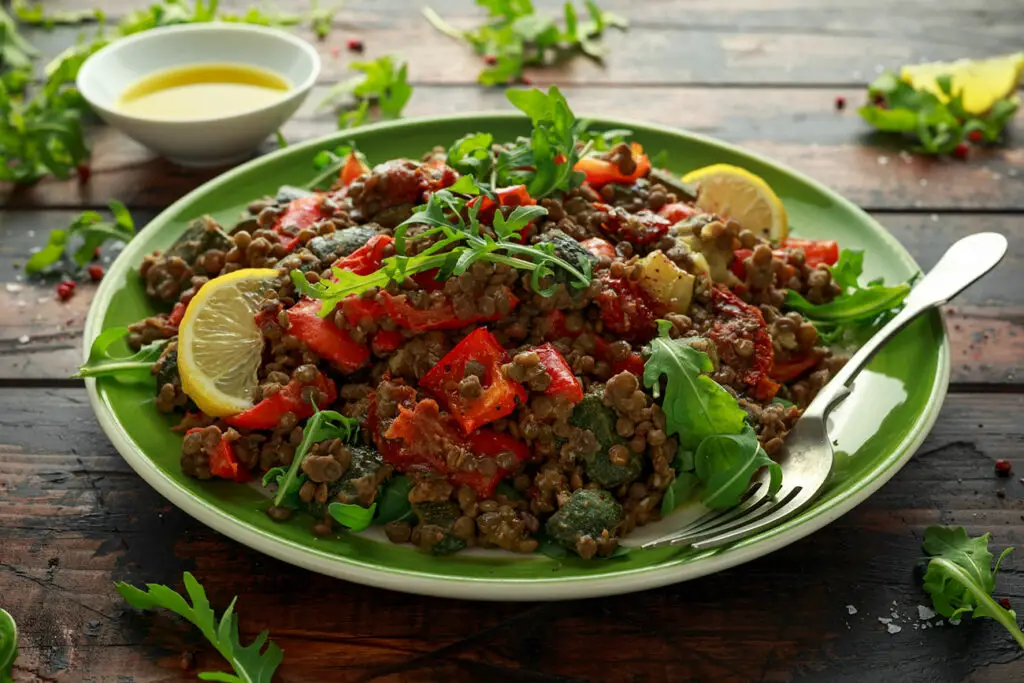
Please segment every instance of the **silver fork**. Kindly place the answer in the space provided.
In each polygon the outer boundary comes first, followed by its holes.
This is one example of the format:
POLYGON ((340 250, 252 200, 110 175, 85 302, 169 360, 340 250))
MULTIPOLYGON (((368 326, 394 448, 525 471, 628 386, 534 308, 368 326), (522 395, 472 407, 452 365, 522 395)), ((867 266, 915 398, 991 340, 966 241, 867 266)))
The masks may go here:
POLYGON ((947 302, 994 267, 1003 257, 1007 248, 1007 239, 998 233, 979 233, 961 239, 950 247, 933 269, 919 282, 906 299, 904 308, 857 351, 847 363, 819 393, 805 411, 788 436, 779 458, 783 473, 782 489, 769 498, 767 470, 762 470, 755 478, 740 504, 732 509, 709 511, 681 529, 641 545, 645 549, 666 546, 692 546, 698 549, 711 549, 740 540, 777 525, 797 513, 815 499, 822 489, 832 469, 834 457, 832 443, 827 432, 826 419, 831 410, 850 394, 852 382, 880 348, 919 315, 947 302))

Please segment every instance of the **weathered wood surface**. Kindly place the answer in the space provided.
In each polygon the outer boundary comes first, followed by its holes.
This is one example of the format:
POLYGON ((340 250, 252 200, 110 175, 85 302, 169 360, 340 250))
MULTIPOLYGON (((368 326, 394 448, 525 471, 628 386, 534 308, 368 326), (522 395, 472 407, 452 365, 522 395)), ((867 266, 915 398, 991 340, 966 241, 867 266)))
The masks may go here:
MULTIPOLYGON (((219 664, 190 632, 170 619, 132 614, 112 589, 112 580, 176 582, 184 569, 196 573, 219 608, 238 593, 242 632, 248 636, 268 627, 287 653, 280 677, 282 682, 481 680, 538 681, 887 681, 897 673, 905 682, 1012 681, 1024 676, 1024 661, 1006 634, 990 621, 921 630, 917 606, 928 602, 913 571, 923 528, 932 523, 962 523, 973 532, 993 531, 995 547, 1024 543, 1024 484, 994 476, 993 460, 1006 457, 1022 468, 1024 395, 950 395, 932 435, 903 472, 860 507, 827 529, 770 556, 719 575, 632 596, 551 604, 472 603, 403 595, 322 578, 257 554, 191 520, 141 483, 114 451, 95 422, 82 389, 0 389, 0 596, 21 625, 23 645, 17 680, 132 681, 136 683, 193 680, 195 673, 177 670, 182 650, 199 649, 198 666, 219 664), (903 631, 891 635, 878 618, 893 618, 903 631)), ((1024 574, 1011 556, 1000 575, 998 595, 1024 601, 1024 574)))

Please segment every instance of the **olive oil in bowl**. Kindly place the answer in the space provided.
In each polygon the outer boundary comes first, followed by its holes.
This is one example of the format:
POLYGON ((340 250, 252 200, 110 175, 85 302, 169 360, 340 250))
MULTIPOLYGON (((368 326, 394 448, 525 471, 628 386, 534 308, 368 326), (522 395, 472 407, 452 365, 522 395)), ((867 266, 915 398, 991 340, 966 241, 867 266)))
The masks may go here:
POLYGON ((126 115, 155 120, 180 121, 212 119, 235 115, 259 109, 279 101, 292 86, 286 79, 270 71, 249 65, 225 63, 200 63, 163 70, 147 75, 126 88, 117 101, 116 109, 126 115))

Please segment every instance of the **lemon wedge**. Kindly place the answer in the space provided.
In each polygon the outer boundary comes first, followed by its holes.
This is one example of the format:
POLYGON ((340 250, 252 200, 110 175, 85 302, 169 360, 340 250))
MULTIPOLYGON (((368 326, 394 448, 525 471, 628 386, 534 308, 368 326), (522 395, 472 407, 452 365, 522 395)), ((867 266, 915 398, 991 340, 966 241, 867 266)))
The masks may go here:
POLYGON ((206 415, 219 417, 237 414, 251 408, 258 385, 257 371, 261 361, 264 344, 262 334, 254 319, 261 301, 273 294, 274 284, 280 274, 275 269, 242 269, 208 281, 190 302, 179 326, 177 363, 183 390, 206 415))
POLYGON ((705 211, 735 220, 744 228, 777 243, 785 240, 788 234, 788 223, 785 209, 781 201, 764 180, 743 168, 726 164, 716 164, 692 171, 681 178, 685 182, 698 184, 699 188, 696 205, 705 211))
POLYGON ((969 113, 979 115, 988 111, 998 99, 1012 97, 1020 86, 1024 65, 1024 52, 981 60, 960 60, 953 62, 936 62, 904 66, 901 71, 900 78, 917 89, 930 91, 944 101, 948 99, 941 91, 937 83, 939 76, 947 75, 951 76, 951 92, 962 94, 964 109, 969 113))

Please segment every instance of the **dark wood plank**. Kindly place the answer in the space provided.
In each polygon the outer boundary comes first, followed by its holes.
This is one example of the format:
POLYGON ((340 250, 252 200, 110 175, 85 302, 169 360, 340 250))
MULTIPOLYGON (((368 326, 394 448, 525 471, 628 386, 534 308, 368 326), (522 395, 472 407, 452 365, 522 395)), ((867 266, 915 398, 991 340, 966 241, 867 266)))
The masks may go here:
MULTIPOLYGON (((18 672, 23 680, 115 680, 127 671, 138 682, 194 680, 194 673, 176 669, 181 651, 197 649, 199 666, 217 666, 217 660, 192 632, 169 619, 128 612, 110 586, 116 580, 176 583, 184 569, 193 571, 209 589, 214 606, 223 607, 236 592, 244 635, 268 627, 287 652, 280 679, 292 683, 365 680, 408 681, 449 680, 563 681, 568 680, 861 681, 888 680, 895 672, 905 682, 1008 681, 1024 677, 1024 659, 1007 634, 990 620, 921 630, 916 607, 928 603, 913 572, 923 529, 933 523, 965 524, 972 533, 993 531, 995 548, 1024 543, 1024 486, 1015 478, 996 478, 992 461, 1006 457, 1024 472, 1021 455, 1023 395, 951 395, 923 449, 893 481, 829 529, 751 564, 700 580, 630 596, 541 605, 476 603, 408 596, 324 578, 259 555, 203 527, 166 503, 127 468, 97 427, 82 389, 0 391, 0 596, 21 625, 23 650, 18 672), (880 622, 895 609, 902 632, 890 635, 880 622)), ((1024 601, 1024 573, 1011 555, 999 577, 997 595, 1024 601)))
MULTIPOLYGON (((1024 266, 1024 224, 1014 215, 964 214, 932 215, 884 213, 876 217, 901 241, 925 269, 932 267, 946 247, 960 237, 985 229, 1000 232, 1010 237, 1011 250, 1005 261, 992 273, 962 295, 949 310, 948 326, 953 352, 953 383, 962 384, 1018 385, 1024 380, 1024 300, 1020 288, 1020 273, 1024 266)), ((25 261, 33 250, 45 242, 47 231, 67 224, 75 212, 67 211, 0 211, 0 308, 9 314, 0 324, 0 381, 14 382, 20 379, 65 379, 81 361, 81 333, 95 287, 90 283, 81 283, 70 302, 57 301, 53 282, 24 281, 23 275, 12 266, 25 261)), ((135 213, 139 225, 143 225, 154 213, 145 211, 135 213)))
MULTIPOLYGON (((835 0, 819 4, 802 0, 747 1, 725 4, 708 0, 675 0, 634 3, 620 0, 598 3, 632 20, 629 32, 612 31, 604 38, 610 54, 603 66, 582 58, 532 75, 562 83, 707 83, 724 84, 798 83, 859 84, 871 79, 879 66, 893 68, 907 62, 989 56, 1018 50, 1024 19, 1012 0, 955 2, 943 0, 940 8, 928 0, 845 3, 835 0)), ((480 67, 469 48, 435 31, 418 12, 419 7, 397 0, 382 2, 350 2, 336 14, 336 31, 321 45, 325 57, 348 36, 360 35, 366 46, 368 57, 399 50, 411 63, 411 77, 417 82, 464 83, 473 81, 480 67)), ((483 11, 468 0, 450 0, 429 4, 460 29, 477 25, 483 11)), ((65 27, 49 33, 29 32, 29 38, 49 55, 56 54, 79 34, 79 28, 65 27)), ((102 3, 116 17, 144 3, 128 1, 102 3)), ((87 0, 61 0, 53 5, 88 9, 94 5, 87 0)), ((309 8, 306 0, 292 0, 274 5, 299 11, 309 8)), ((338 77, 338 63, 328 61, 324 76, 328 80, 338 77)), ((537 3, 560 15, 561 2, 537 3)), ((248 4, 239 0, 224 6, 244 7, 248 4)), ((298 32, 311 36, 303 26, 298 32)))
MULTIPOLYGON (((857 90, 766 88, 755 91, 744 88, 606 87, 565 87, 566 96, 579 114, 623 116, 689 130, 736 143, 808 174, 869 209, 930 211, 946 209, 1000 211, 1024 210, 1024 147, 973 151, 969 162, 902 155, 892 140, 875 135, 853 110, 864 94, 857 90), (835 95, 845 96, 850 106, 840 113, 833 108, 835 95), (621 109, 624 101, 645 103, 641 108, 621 109)), ((133 207, 163 208, 220 171, 175 168, 111 128, 99 127, 92 137, 94 153, 90 182, 46 180, 31 188, 14 189, 0 185, 0 201, 3 205, 60 207, 101 206, 114 197, 133 207)), ((466 87, 420 87, 414 94, 405 112, 408 117, 512 108, 501 90, 466 87)), ((292 143, 327 135, 337 130, 333 114, 316 110, 327 88, 316 88, 299 114, 284 127, 285 137, 292 143)), ((1017 114, 1016 128, 1024 128, 1024 113, 1017 114)), ((263 151, 275 149, 269 139, 263 151)))

